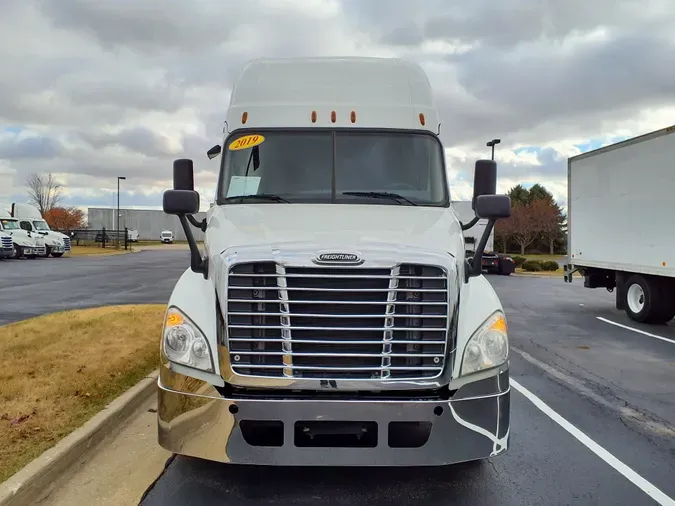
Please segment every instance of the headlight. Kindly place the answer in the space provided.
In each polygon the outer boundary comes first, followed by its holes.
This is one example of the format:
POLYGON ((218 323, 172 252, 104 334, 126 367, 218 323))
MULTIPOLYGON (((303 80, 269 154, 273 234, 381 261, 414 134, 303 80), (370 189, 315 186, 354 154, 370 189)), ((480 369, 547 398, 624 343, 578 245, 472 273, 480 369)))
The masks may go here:
POLYGON ((464 351, 460 375, 464 375, 498 366, 507 361, 509 349, 507 331, 507 323, 504 314, 500 312, 496 312, 475 332, 468 342, 464 351))
POLYGON ((165 321, 162 343, 164 352, 170 361, 179 364, 209 372, 214 372, 212 357, 208 342, 197 326, 183 313, 173 306, 168 310, 165 321))

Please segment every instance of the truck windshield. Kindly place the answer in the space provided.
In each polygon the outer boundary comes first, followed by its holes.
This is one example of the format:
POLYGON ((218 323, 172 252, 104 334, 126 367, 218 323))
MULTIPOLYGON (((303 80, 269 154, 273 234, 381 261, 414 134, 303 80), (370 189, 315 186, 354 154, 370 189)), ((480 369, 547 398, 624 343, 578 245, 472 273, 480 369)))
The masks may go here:
POLYGON ((19 230, 20 228, 17 221, 12 220, 2 219, 0 222, 5 230, 19 230))
POLYGON ((440 142, 431 134, 388 131, 326 131, 270 130, 252 133, 238 134, 229 138, 224 148, 218 198, 218 204, 261 203, 319 203, 448 206, 448 193, 443 152, 440 142), (247 195, 260 195, 259 199, 251 198, 235 199, 247 195))
POLYGON ((50 229, 49 225, 43 220, 36 220, 32 222, 36 230, 40 230, 49 231, 50 229))

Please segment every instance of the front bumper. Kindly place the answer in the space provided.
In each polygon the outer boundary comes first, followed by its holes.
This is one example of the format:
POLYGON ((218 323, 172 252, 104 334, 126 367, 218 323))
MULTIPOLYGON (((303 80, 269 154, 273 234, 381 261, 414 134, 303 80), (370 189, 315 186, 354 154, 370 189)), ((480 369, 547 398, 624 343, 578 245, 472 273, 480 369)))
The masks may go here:
POLYGON ((510 392, 507 369, 494 376, 461 386, 448 400, 432 399, 419 400, 386 398, 357 400, 304 398, 278 398, 278 392, 274 392, 275 398, 225 398, 210 384, 178 373, 162 365, 158 386, 158 428, 160 445, 171 452, 225 463, 288 466, 438 466, 491 457, 504 453, 508 449, 510 420, 510 392), (351 436, 349 447, 335 445, 336 438, 323 447, 320 422, 359 422, 326 429, 335 437, 335 430, 367 430, 359 440, 351 436))
POLYGON ((13 248, 6 249, 2 248, 4 249, 0 249, 0 258, 7 258, 11 257, 14 253, 14 252, 13 248))

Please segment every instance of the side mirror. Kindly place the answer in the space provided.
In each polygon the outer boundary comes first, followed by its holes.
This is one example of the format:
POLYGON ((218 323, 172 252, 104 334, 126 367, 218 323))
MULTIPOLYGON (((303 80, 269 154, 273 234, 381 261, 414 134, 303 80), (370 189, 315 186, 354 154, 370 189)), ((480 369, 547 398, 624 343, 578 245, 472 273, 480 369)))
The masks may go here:
POLYGON ((199 211, 200 203, 199 195, 196 191, 188 190, 168 190, 164 192, 163 199, 163 209, 166 214, 175 215, 185 215, 194 214, 199 211))
POLYGON ((220 145, 215 145, 207 151, 207 155, 209 159, 212 159, 220 155, 222 149, 220 145))
POLYGON ((472 209, 476 212, 476 202, 478 197, 484 195, 496 195, 497 171, 497 166, 495 161, 491 160, 478 160, 475 164, 473 190, 472 209))
POLYGON ((185 190, 194 191, 194 176, 193 161, 190 159, 178 159, 173 162, 173 182, 174 190, 185 190))
POLYGON ((479 218, 491 220, 496 220, 510 217, 511 211, 511 198, 507 195, 481 195, 476 198, 475 205, 475 210, 476 214, 479 218))

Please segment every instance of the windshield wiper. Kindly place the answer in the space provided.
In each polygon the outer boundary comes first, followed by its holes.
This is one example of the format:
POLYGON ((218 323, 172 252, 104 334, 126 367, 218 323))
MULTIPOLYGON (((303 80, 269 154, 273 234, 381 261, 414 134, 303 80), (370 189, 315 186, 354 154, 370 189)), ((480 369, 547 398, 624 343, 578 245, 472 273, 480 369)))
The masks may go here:
POLYGON ((408 203, 406 204, 414 206, 418 205, 400 194, 387 192, 342 192, 343 195, 368 197, 375 198, 384 198, 398 201, 399 203, 403 204, 403 202, 408 203))
POLYGON ((288 203, 290 202, 288 200, 278 195, 272 194, 251 194, 249 195, 244 195, 227 197, 223 200, 227 202, 239 199, 242 200, 251 200, 255 199, 268 200, 279 202, 288 203))

